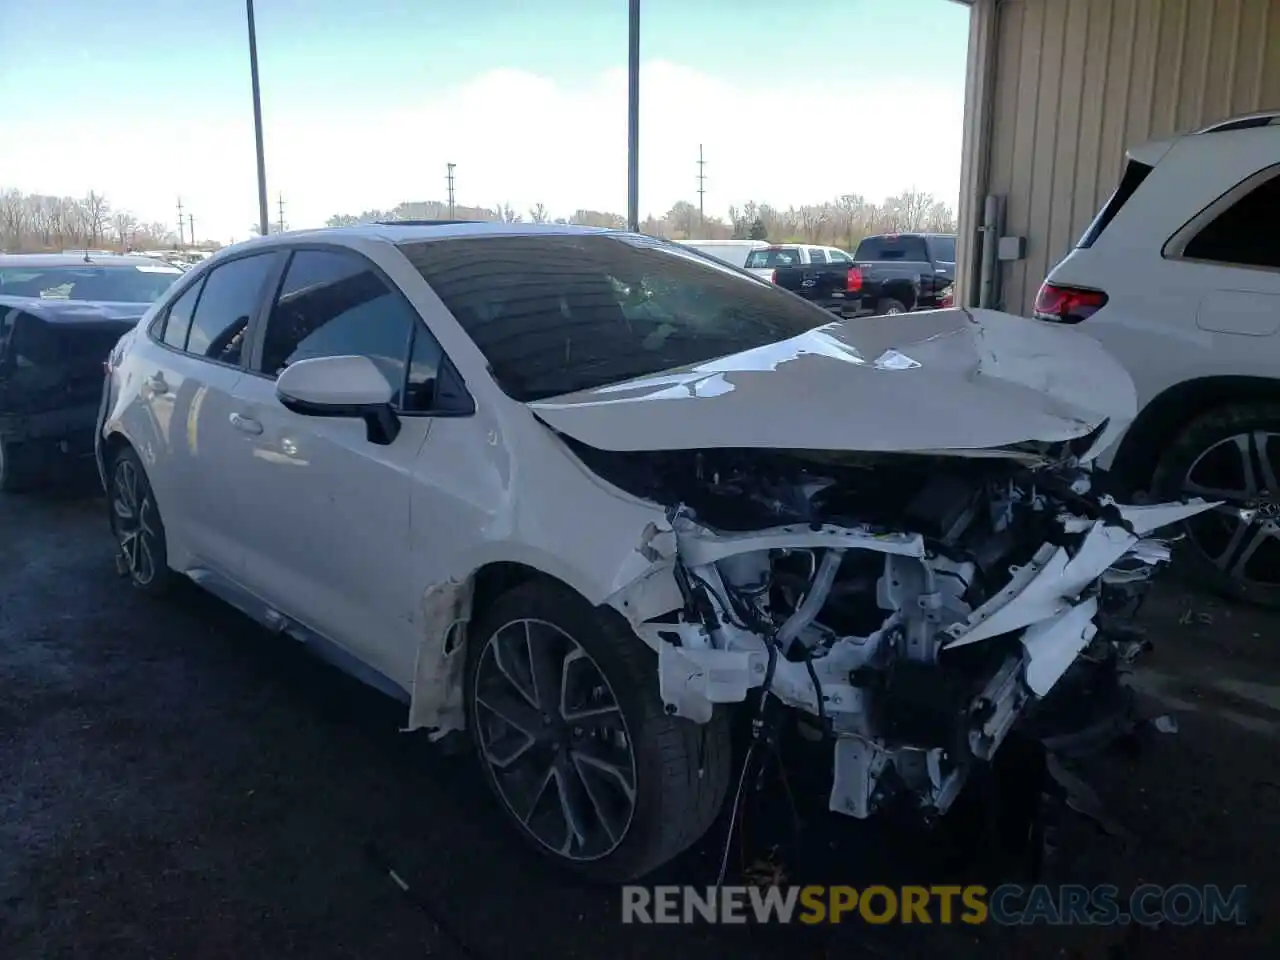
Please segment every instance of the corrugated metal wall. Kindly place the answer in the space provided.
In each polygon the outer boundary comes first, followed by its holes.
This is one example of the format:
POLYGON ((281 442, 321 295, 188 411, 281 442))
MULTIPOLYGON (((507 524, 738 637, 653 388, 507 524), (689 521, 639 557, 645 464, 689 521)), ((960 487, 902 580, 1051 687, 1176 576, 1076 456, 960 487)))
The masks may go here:
MULTIPOLYGON (((1116 184, 1126 147, 1196 128, 1222 118, 1259 109, 1280 108, 1280 0, 999 0, 991 109, 991 133, 987 144, 985 192, 1006 195, 1004 234, 1027 236, 1027 259, 1002 265, 1000 306, 1013 312, 1028 313, 1045 272, 1069 250, 1116 184)), ((972 211, 981 218, 981 196, 968 196, 972 211)))

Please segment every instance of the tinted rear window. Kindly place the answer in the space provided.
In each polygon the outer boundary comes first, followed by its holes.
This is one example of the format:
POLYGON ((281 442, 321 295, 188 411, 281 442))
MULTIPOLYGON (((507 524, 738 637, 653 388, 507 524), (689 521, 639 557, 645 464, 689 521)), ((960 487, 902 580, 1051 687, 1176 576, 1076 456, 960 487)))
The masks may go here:
POLYGON ((487 358, 496 382, 511 397, 526 402, 615 383, 777 342, 830 322, 831 315, 783 290, 665 243, 642 238, 601 235, 541 235, 463 238, 404 244, 400 248, 487 358))
POLYGON ((177 269, 163 264, 107 266, 87 264, 83 266, 20 267, 0 269, 0 293, 12 296, 97 302, 151 303, 160 297, 182 273, 177 269))
POLYGON ((855 260, 871 260, 929 262, 928 251, 924 237, 883 236, 867 238, 860 242, 855 255, 855 260))
POLYGON ((1150 173, 1154 167, 1137 161, 1129 160, 1118 187, 1109 198, 1077 244, 1078 248, 1087 248, 1092 246, 1150 173))
POLYGON ((928 242, 933 254, 933 261, 945 263, 956 263, 956 238, 943 236, 941 237, 931 237, 928 242))
POLYGON ((768 248, 752 251, 748 256, 746 262, 746 269, 764 269, 799 265, 801 261, 800 253, 797 248, 768 248))

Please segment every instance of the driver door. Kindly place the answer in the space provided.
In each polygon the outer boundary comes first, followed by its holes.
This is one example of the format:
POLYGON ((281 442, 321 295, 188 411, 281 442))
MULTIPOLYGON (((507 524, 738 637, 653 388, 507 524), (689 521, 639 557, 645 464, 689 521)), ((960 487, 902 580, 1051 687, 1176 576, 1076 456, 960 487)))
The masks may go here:
POLYGON ((294 249, 253 350, 247 372, 234 391, 231 420, 238 434, 237 475, 255 494, 237 515, 247 587, 284 614, 339 645, 392 680, 403 683, 411 676, 416 643, 412 620, 418 599, 408 569, 412 472, 432 420, 411 413, 416 388, 408 375, 413 350, 429 350, 435 345, 417 313, 400 292, 364 257, 344 247, 294 249), (276 397, 276 377, 286 366, 302 359, 346 355, 369 356, 395 386, 402 427, 394 441, 385 446, 369 441, 363 420, 305 416, 287 410, 276 397))

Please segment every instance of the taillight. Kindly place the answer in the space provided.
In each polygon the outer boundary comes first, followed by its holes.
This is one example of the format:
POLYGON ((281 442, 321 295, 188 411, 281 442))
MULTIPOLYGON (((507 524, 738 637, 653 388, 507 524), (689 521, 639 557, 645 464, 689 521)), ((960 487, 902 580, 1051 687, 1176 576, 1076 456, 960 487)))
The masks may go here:
POLYGON ((776 268, 772 270, 769 278, 771 283, 777 284, 777 272, 776 268))
POLYGON ((1046 282, 1041 287, 1036 297, 1033 316, 1037 319, 1060 323, 1074 324, 1083 321, 1107 304, 1109 298, 1105 293, 1096 290, 1061 286, 1046 282))
POLYGON ((942 308, 951 308, 955 306, 954 289, 953 285, 949 285, 938 293, 938 305, 942 308))
POLYGON ((846 291, 855 293, 862 291, 863 281, 863 277, 861 271, 858 267, 851 267, 848 271, 846 283, 846 291))

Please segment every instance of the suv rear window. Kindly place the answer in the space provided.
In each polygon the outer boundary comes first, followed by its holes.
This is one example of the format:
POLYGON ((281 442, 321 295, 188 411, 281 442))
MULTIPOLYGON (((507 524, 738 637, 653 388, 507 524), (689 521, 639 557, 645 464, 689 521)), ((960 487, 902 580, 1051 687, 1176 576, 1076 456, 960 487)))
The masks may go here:
POLYGON ((801 261, 800 252, 797 248, 770 248, 766 249, 753 250, 747 258, 745 265, 747 269, 773 268, 799 265, 801 261))
POLYGON ((1078 249, 1084 249, 1092 246, 1150 173, 1154 167, 1131 159, 1127 165, 1119 185, 1087 229, 1077 245, 1078 249))
POLYGON ((929 257, 924 237, 916 236, 880 236, 866 238, 860 242, 855 254, 855 260, 929 262, 929 257))

